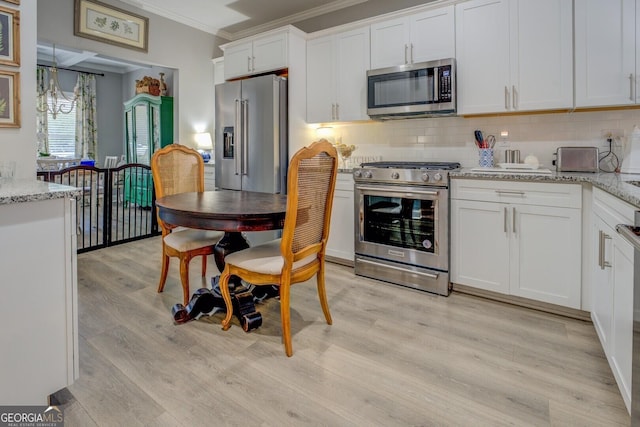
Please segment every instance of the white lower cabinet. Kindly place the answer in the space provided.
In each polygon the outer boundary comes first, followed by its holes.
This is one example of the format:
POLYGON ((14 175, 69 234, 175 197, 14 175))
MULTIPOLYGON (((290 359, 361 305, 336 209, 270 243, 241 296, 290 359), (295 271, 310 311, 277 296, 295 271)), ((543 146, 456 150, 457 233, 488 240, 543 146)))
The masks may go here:
POLYGON ((592 307, 591 314, 592 320, 608 361, 628 410, 630 411, 633 326, 633 288, 634 248, 614 230, 617 224, 633 224, 634 207, 621 200, 594 187, 593 193, 592 252, 592 264, 594 269, 592 273, 592 307))
POLYGON ((215 165, 211 163, 205 163, 204 168, 204 181, 205 191, 211 191, 215 190, 215 165))
POLYGON ((576 184, 553 184, 526 182, 453 179, 451 188, 451 279, 453 283, 578 309, 581 308, 581 186, 576 184))
POLYGON ((69 197, 0 205, 0 233, 3 243, 0 260, 0 270, 2 274, 0 285, 3 307, 0 313, 0 361, 0 401, 2 405, 47 405, 49 395, 74 383, 79 374, 78 350, 77 267, 77 243, 76 200, 69 197))
POLYGON ((339 173, 337 179, 333 202, 329 236, 326 251, 326 255, 336 261, 350 265, 354 264, 355 240, 355 229, 354 185, 353 176, 349 173, 339 173))

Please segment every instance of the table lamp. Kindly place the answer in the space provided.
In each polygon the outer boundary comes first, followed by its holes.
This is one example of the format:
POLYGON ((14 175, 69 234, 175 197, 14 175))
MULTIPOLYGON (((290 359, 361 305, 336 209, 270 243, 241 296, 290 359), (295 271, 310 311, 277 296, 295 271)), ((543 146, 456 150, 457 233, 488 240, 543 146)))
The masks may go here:
POLYGON ((198 147, 198 151, 202 156, 205 163, 208 163, 211 158, 211 151, 213 147, 211 135, 209 132, 199 133, 195 134, 195 140, 198 147))

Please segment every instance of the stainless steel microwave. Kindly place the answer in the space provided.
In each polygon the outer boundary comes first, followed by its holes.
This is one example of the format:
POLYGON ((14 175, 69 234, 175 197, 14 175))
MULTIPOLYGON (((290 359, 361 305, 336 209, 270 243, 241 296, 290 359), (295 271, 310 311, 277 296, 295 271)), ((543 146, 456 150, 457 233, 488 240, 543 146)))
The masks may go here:
POLYGON ((456 67, 454 58, 445 59, 373 70, 367 71, 367 113, 371 118, 380 120, 416 117, 431 117, 441 115, 456 115, 456 67))

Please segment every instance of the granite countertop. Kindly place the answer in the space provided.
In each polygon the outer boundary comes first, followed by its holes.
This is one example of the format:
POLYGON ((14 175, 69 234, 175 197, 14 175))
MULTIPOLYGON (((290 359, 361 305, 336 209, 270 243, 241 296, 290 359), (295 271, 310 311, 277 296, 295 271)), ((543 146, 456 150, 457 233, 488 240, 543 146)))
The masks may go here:
POLYGON ((449 173, 451 178, 467 178, 501 180, 517 180, 543 182, 564 182, 589 183, 637 207, 640 207, 640 188, 628 182, 638 182, 640 186, 640 174, 595 173, 581 173, 559 172, 552 171, 552 174, 538 175, 530 173, 507 172, 489 173, 464 168, 449 173))
POLYGON ((82 189, 70 186, 40 181, 33 179, 0 179, 0 205, 36 201, 79 196, 82 194, 82 189))

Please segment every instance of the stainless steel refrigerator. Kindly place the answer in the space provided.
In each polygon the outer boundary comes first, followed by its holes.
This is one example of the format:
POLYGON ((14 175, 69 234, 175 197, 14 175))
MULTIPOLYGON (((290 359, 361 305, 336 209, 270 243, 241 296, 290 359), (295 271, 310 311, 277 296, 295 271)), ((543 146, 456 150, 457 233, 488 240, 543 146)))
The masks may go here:
POLYGON ((286 173, 288 161, 287 144, 287 79, 270 74, 248 79, 222 83, 215 87, 215 179, 216 187, 223 189, 278 193, 286 193, 286 173))

